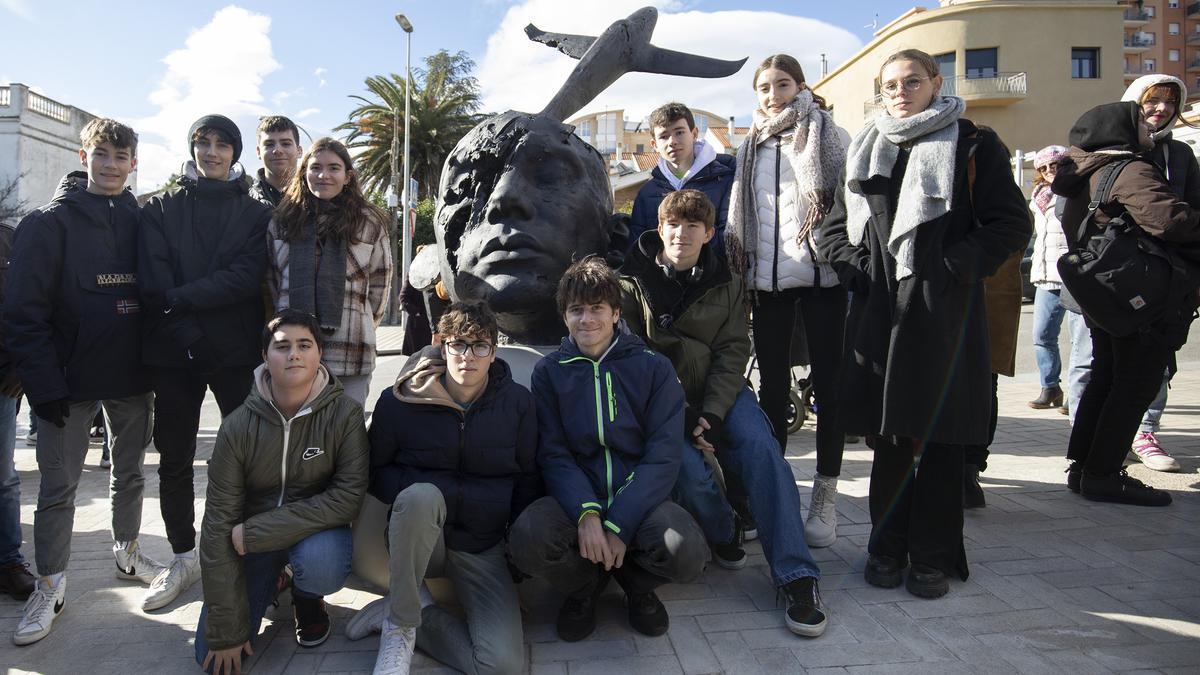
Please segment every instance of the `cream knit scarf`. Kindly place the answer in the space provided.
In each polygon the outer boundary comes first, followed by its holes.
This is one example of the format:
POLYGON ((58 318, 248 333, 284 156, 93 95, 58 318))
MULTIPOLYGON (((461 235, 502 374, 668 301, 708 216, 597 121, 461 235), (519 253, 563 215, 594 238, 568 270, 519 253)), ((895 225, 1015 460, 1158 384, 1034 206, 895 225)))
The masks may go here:
POLYGON ((901 280, 913 274, 914 246, 917 226, 935 219, 950 211, 954 185, 955 161, 959 131, 957 121, 966 108, 962 98, 938 95, 925 110, 908 118, 895 118, 882 114, 864 128, 851 143, 846 166, 846 186, 847 230, 851 244, 862 244, 871 212, 861 184, 876 176, 890 178, 902 144, 909 144, 910 151, 886 248, 896 260, 896 279, 901 280))
POLYGON ((803 88, 785 110, 773 116, 756 109, 751 130, 737 151, 736 179, 732 190, 725 234, 727 258, 732 273, 750 279, 754 277, 760 228, 754 191, 755 163, 758 146, 769 138, 791 132, 793 137, 791 146, 782 148, 796 178, 798 190, 805 200, 795 200, 797 205, 807 201, 809 211, 798 215, 801 225, 796 242, 801 245, 815 225, 819 224, 830 211, 847 153, 831 116, 814 101, 811 90, 803 88))

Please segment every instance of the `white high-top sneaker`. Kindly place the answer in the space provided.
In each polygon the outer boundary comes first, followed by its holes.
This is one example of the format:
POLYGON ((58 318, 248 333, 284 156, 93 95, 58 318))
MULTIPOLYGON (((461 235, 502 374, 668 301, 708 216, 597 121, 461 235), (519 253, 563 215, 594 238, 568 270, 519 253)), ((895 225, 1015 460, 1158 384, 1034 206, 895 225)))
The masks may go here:
POLYGON ((51 587, 44 577, 39 579, 35 589, 25 603, 22 616, 13 635, 13 643, 19 646, 32 644, 46 637, 51 631, 54 622, 65 607, 66 581, 65 575, 59 582, 57 586, 51 587))
POLYGON ((377 675, 408 675, 410 670, 415 647, 416 627, 398 627, 392 624, 390 617, 385 617, 383 623, 379 649, 373 673, 377 675))
POLYGON ((152 582, 143 601, 143 611, 149 611, 159 609, 168 605, 172 602, 184 591, 201 577, 198 557, 185 558, 175 557, 169 566, 162 570, 152 582))
POLYGON ((837 515, 836 510, 837 478, 815 474, 809 510, 805 525, 806 541, 809 547, 820 548, 831 546, 836 540, 837 515))
POLYGON ((114 543, 113 550, 117 568, 116 577, 123 580, 136 580, 149 585, 166 567, 160 563, 144 555, 141 550, 138 542, 134 540, 126 547, 122 547, 120 543, 114 543))

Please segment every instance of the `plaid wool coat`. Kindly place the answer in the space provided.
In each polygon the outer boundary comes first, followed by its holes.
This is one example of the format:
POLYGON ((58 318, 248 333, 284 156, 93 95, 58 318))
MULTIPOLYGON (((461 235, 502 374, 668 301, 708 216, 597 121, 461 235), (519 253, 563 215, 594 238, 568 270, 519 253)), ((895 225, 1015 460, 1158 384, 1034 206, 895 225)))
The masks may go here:
MULTIPOLYGON (((382 321, 390 293, 393 265, 390 239, 386 225, 371 219, 369 225, 350 242, 347 251, 346 275, 341 322, 337 332, 325 336, 322 363, 335 376, 367 375, 374 370, 376 358, 376 328, 382 321)), ((289 244, 281 238, 277 222, 273 218, 267 230, 269 260, 268 287, 276 311, 290 307, 289 244)))

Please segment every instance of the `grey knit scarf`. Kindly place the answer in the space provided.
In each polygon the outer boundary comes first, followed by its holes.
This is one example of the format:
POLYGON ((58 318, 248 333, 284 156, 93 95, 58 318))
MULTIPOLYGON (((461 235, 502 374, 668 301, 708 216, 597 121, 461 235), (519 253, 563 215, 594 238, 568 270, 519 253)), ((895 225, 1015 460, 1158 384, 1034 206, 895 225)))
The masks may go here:
POLYGON ((896 279, 902 279, 912 275, 916 229, 920 224, 936 219, 950 210, 954 186, 955 161, 959 131, 956 122, 965 110, 964 100, 953 96, 937 96, 926 110, 906 118, 894 118, 884 113, 871 122, 854 138, 848 151, 846 185, 847 230, 851 244, 862 244, 871 212, 862 190, 862 183, 876 176, 890 178, 902 144, 909 144, 910 151, 887 244, 888 250, 896 261, 896 279))
POLYGON ((750 132, 740 145, 737 153, 736 180, 732 189, 725 233, 726 251, 731 273, 752 279, 755 272, 759 227, 754 187, 755 165, 758 146, 771 137, 793 132, 792 145, 783 149, 797 179, 797 187, 804 200, 794 200, 797 205, 808 203, 808 212, 797 215, 801 223, 796 242, 802 245, 814 226, 821 222, 831 209, 847 153, 831 115, 814 102, 811 90, 802 89, 786 109, 771 117, 761 110, 756 110, 750 132))
POLYGON ((333 334, 339 329, 342 318, 347 266, 348 244, 344 238, 337 237, 332 227, 321 227, 319 223, 327 219, 337 217, 336 208, 321 200, 315 200, 318 206, 316 217, 306 223, 299 236, 289 242, 290 249, 288 258, 289 302, 291 308, 310 313, 316 317, 323 332, 333 334), (318 256, 318 239, 321 252, 318 256))

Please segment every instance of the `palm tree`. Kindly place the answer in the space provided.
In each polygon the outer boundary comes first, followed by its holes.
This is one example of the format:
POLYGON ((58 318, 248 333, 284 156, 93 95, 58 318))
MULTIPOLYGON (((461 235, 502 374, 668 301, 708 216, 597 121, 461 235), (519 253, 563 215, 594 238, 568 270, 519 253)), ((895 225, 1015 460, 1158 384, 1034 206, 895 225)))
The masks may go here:
MULTIPOLYGON (((443 50, 425 58, 425 69, 415 69, 412 84, 410 158, 413 176, 419 182, 419 194, 427 198, 436 195, 442 164, 455 145, 482 117, 476 112, 480 106, 478 82, 470 74, 475 65, 466 52, 450 53, 443 50)), ((354 152, 364 190, 381 193, 389 189, 392 182, 392 155, 396 153, 398 167, 403 146, 403 123, 396 124, 404 112, 405 79, 394 73, 387 76, 373 76, 366 79, 366 86, 371 96, 351 96, 361 103, 336 130, 347 131, 346 145, 354 152)))

